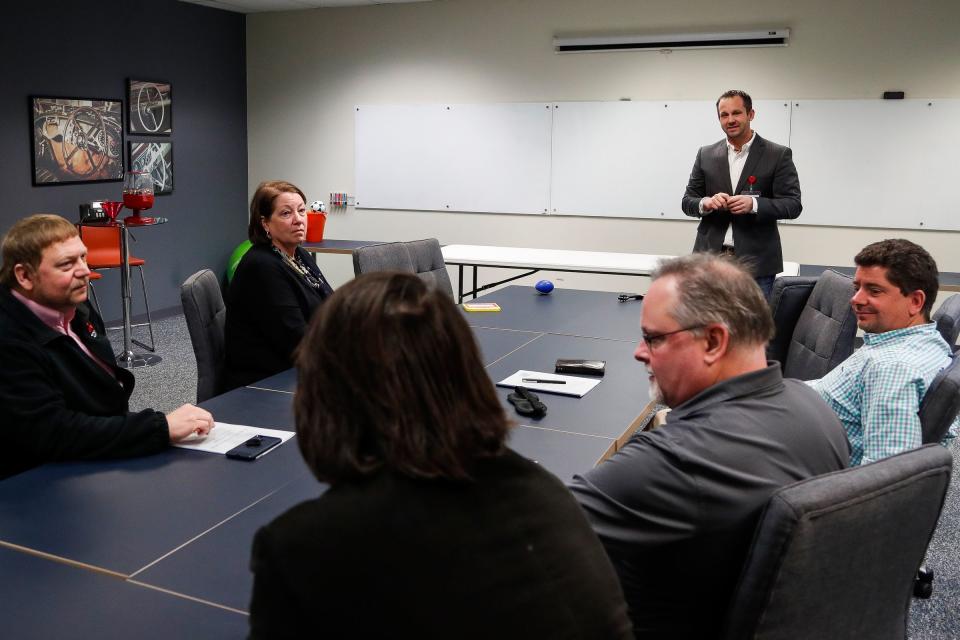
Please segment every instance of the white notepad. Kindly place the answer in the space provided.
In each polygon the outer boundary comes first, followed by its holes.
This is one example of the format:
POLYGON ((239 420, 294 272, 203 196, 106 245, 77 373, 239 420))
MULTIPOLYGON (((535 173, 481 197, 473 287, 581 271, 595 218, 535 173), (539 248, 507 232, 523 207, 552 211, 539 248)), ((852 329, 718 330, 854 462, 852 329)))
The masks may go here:
POLYGON ((533 391, 578 397, 582 397, 602 381, 599 379, 524 370, 520 370, 512 375, 496 383, 499 386, 512 388, 518 386, 522 386, 533 391), (523 382, 524 378, 529 378, 564 381, 564 384, 556 384, 529 382, 523 382))
MULTIPOLYGON (((206 452, 224 454, 228 451, 240 445, 256 435, 279 437, 283 443, 294 436, 295 432, 217 422, 207 436, 197 436, 196 434, 172 445, 176 447, 206 452)), ((266 451, 268 453, 276 448, 266 451)))

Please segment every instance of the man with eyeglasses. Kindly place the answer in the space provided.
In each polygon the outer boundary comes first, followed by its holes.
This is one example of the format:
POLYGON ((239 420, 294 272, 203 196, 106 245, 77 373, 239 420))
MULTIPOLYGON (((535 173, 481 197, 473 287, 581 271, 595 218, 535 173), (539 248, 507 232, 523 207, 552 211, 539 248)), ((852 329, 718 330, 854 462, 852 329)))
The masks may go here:
POLYGON ((621 579, 637 637, 717 638, 759 517, 772 492, 786 484, 847 467, 849 447, 840 422, 821 398, 802 382, 783 379, 779 364, 765 360, 765 347, 775 328, 764 296, 751 275, 733 260, 712 254, 700 253, 661 262, 640 311, 642 336, 634 355, 646 367, 652 398, 672 408, 663 427, 635 435, 614 457, 572 480, 571 488, 605 547, 621 579))

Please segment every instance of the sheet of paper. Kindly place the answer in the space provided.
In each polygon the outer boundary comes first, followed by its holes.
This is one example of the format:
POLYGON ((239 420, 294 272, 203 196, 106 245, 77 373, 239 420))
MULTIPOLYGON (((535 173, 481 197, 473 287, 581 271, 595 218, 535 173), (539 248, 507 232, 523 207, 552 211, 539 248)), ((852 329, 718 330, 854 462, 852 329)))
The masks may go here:
POLYGON ((522 386, 533 391, 578 397, 582 397, 601 382, 601 378, 575 376, 524 370, 519 370, 514 374, 496 383, 497 386, 510 387, 522 386), (524 378, 530 379, 553 380, 563 381, 565 384, 557 384, 530 382, 523 382, 524 378))
POLYGON ((217 422, 214 428, 205 436, 194 435, 173 445, 177 447, 212 453, 224 454, 228 451, 257 435, 273 436, 281 438, 281 442, 285 442, 295 435, 295 432, 217 422))

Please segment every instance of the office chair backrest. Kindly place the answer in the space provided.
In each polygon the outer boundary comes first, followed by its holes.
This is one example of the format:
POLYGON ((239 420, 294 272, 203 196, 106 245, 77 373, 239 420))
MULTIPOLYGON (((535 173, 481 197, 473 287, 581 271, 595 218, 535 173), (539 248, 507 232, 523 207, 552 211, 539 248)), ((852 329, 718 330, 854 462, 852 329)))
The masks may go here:
POLYGON ((408 242, 383 243, 365 246, 353 251, 354 275, 377 271, 398 271, 416 274, 430 286, 453 296, 452 286, 439 243, 435 238, 408 242))
MULTIPOLYGON (((773 355, 768 351, 769 357, 779 356, 784 376, 804 380, 821 378, 845 359, 853 352, 856 329, 856 319, 849 302, 853 293, 852 278, 832 270, 826 270, 818 277, 802 307, 798 303, 809 283, 806 279, 781 278, 789 282, 781 284, 779 297, 771 296, 771 305, 777 329, 776 345, 770 343, 781 352, 773 355), (782 340, 788 331, 790 336, 786 351, 782 350, 782 340), (796 283, 796 294, 791 296, 794 288, 791 283, 796 283), (794 321, 792 315, 799 309, 799 314, 794 321)), ((778 293, 776 283, 773 294, 778 293)))
POLYGON ((927 445, 877 462, 823 475, 785 487, 775 492, 763 513, 731 604, 723 637, 728 640, 764 637, 768 640, 839 638, 904 639, 914 580, 937 522, 950 480, 952 456, 943 446, 927 445))
POLYGON ((950 364, 938 373, 931 383, 921 403, 919 413, 922 431, 922 440, 924 444, 941 442, 946 435, 949 428, 960 411, 960 363, 960 359, 954 356, 950 364))
POLYGON ((936 322, 938 330, 944 339, 951 347, 955 352, 957 349, 957 338, 960 337, 960 295, 955 294, 946 298, 938 309, 932 316, 932 321, 936 322))
POLYGON ((769 303, 773 317, 776 330, 774 337, 767 345, 767 359, 779 361, 781 365, 785 362, 796 324, 817 281, 817 277, 794 276, 776 277, 771 293, 769 303))
POLYGON ((225 320, 226 310, 219 282, 211 270, 204 269, 192 275, 181 285, 181 300, 197 363, 197 401, 201 402, 220 393, 222 389, 225 351, 225 320))

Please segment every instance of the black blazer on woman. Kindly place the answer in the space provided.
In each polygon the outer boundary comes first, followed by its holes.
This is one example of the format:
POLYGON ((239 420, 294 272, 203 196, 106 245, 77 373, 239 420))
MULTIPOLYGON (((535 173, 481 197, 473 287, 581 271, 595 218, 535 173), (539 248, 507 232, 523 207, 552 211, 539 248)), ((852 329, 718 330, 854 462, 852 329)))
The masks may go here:
POLYGON ((444 479, 415 479, 385 470, 365 479, 338 483, 319 498, 299 504, 258 531, 253 544, 252 566, 255 576, 250 615, 250 639, 271 638, 400 638, 433 639, 614 640, 632 637, 625 601, 611 563, 575 501, 562 482, 535 463, 511 451, 478 462, 471 482, 457 482, 444 479))
POLYGON ((230 389, 248 384, 293 367, 292 356, 304 333, 314 311, 333 291, 307 252, 297 247, 297 254, 322 285, 319 291, 308 284, 303 277, 288 266, 272 249, 272 245, 254 245, 245 255, 237 267, 227 295, 225 331, 225 388, 230 389))

